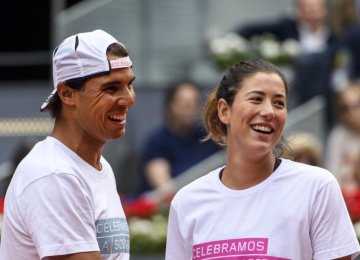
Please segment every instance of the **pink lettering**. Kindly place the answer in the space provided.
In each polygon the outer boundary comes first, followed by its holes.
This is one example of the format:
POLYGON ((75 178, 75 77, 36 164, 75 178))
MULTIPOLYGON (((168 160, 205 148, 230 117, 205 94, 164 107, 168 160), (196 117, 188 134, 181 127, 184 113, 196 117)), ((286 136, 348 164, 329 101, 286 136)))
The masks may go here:
MULTIPOLYGON (((228 256, 249 254, 253 254, 262 255, 267 253, 268 239, 264 238, 248 238, 244 239, 237 239, 223 240, 211 242, 204 243, 193 246, 193 259, 200 260, 206 259, 209 257, 217 257, 228 256)), ((259 260, 262 258, 258 258, 259 260)))
POLYGON ((229 244, 227 243, 222 243, 222 253, 227 253, 228 252, 228 248, 229 244))

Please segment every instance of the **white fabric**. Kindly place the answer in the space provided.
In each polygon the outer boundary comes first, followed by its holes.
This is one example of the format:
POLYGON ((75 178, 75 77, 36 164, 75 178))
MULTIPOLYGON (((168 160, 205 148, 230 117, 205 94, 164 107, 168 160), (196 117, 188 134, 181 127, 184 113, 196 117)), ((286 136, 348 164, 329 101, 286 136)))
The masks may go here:
POLYGON ((299 26, 299 36, 301 49, 302 53, 307 54, 322 52, 326 49, 328 37, 329 37, 329 31, 324 27, 319 28, 316 32, 311 32, 307 25, 303 25, 299 26))
POLYGON ((132 62, 129 57, 130 56, 126 56, 126 57, 110 60, 109 59, 109 63, 112 70, 113 69, 128 68, 132 66, 132 62))
POLYGON ((48 136, 44 141, 38 143, 24 160, 19 165, 12 180, 5 198, 5 210, 0 248, 0 260, 34 260, 42 259, 47 256, 93 251, 101 251, 102 259, 129 260, 129 230, 116 188, 114 175, 112 169, 105 159, 101 157, 102 170, 98 171, 84 161, 76 154, 56 139, 48 136))
POLYGON ((53 59, 53 72, 54 88, 57 88, 57 84, 61 81, 64 81, 69 79, 83 77, 103 72, 109 71, 110 69, 107 57, 106 51, 109 45, 113 43, 120 43, 114 37, 102 30, 95 30, 95 31, 76 34, 67 38, 54 50, 53 59))
POLYGON ((351 179, 351 175, 356 161, 359 156, 360 150, 360 138, 349 131, 348 129, 341 125, 338 125, 331 131, 327 143, 326 155, 325 162, 325 166, 329 171, 333 173, 340 183, 342 183, 347 180, 351 179))
POLYGON ((240 259, 244 260, 257 259, 327 260, 353 254, 353 259, 360 250, 359 245, 336 179, 327 170, 282 159, 282 163, 274 173, 263 182, 253 187, 243 190, 232 190, 223 185, 219 178, 220 168, 213 171, 181 189, 175 196, 171 204, 168 228, 166 255, 166 260, 203 260, 207 259, 218 260, 240 259))

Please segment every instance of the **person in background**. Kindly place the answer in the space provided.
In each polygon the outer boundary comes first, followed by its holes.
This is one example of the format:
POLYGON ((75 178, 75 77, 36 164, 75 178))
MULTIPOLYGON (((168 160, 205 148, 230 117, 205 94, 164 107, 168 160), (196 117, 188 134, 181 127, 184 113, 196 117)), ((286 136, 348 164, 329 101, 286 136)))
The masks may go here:
MULTIPOLYGON (((341 75, 340 79, 343 81, 352 81, 360 79, 360 50, 358 47, 360 44, 360 22, 359 18, 360 10, 360 0, 333 0, 333 5, 331 17, 331 21, 333 29, 338 36, 339 40, 339 43, 337 47, 337 67, 345 71, 345 75, 341 75), (343 76, 346 79, 342 79, 343 76)), ((342 86, 343 84, 337 83, 334 87, 342 86)))
POLYGON ((360 221, 360 153, 356 156, 356 160, 354 164, 354 166, 347 179, 343 180, 341 188, 342 188, 342 192, 351 218, 354 224, 355 223, 360 221))
POLYGON ((348 30, 354 26, 358 25, 358 13, 359 11, 358 0, 331 0, 331 6, 330 11, 329 20, 331 27, 335 34, 341 37, 348 30))
POLYGON ((208 132, 208 137, 227 147, 227 160, 225 165, 214 170, 184 187, 177 193, 171 203, 168 226, 165 260, 192 259, 246 259, 317 259, 321 260, 338 259, 348 260, 353 259, 360 253, 360 247, 337 181, 331 173, 324 169, 281 158, 283 147, 282 133, 287 119, 287 105, 288 85, 282 73, 274 65, 263 60, 254 59, 241 62, 229 68, 216 88, 209 97, 205 107, 205 126, 208 132))
POLYGON ((237 28, 235 30, 238 34, 250 40, 254 36, 265 34, 271 34, 278 40, 282 42, 288 39, 294 39, 299 41, 301 53, 306 54, 317 53, 325 51, 328 47, 336 42, 335 34, 332 31, 328 21, 329 9, 328 4, 326 0, 295 0, 295 14, 291 17, 282 17, 273 21, 266 21, 254 23, 246 23, 241 25, 237 28))
POLYGON ((129 232, 127 223, 118 193, 112 168, 102 155, 105 142, 123 137, 125 132, 128 109, 133 106, 136 98, 133 86, 133 82, 135 78, 129 54, 124 45, 102 29, 73 35, 67 38, 53 51, 53 71, 54 89, 41 107, 41 111, 48 111, 55 120, 54 129, 46 139, 37 143, 29 153, 20 163, 12 179, 5 197, 5 205, 0 248, 0 260, 37 260, 41 259, 54 260, 66 259, 77 260, 95 260, 106 259, 129 260, 129 232))
POLYGON ((294 132, 288 137, 287 137, 289 149, 284 152, 283 158, 291 159, 295 161, 315 166, 322 166, 322 145, 319 141, 313 134, 305 132, 294 132))
MULTIPOLYGON (((167 184, 174 178, 180 175, 192 166, 220 150, 220 147, 211 141, 202 142, 202 139, 207 135, 200 120, 201 93, 199 87, 192 82, 183 81, 173 83, 167 90, 164 101, 164 124, 159 126, 150 133, 145 142, 142 153, 143 169, 143 181, 140 193, 162 187, 167 184)), ((165 193, 172 192, 168 190, 164 190, 165 193)))
POLYGON ((360 151, 360 84, 357 82, 350 82, 342 89, 338 91, 336 98, 336 112, 338 120, 337 124, 330 131, 329 136, 326 142, 325 167, 335 175, 341 185, 344 180, 348 178, 356 160, 356 156, 360 151))
POLYGON ((330 106, 333 100, 333 94, 331 78, 335 64, 336 52, 339 40, 337 36, 333 31, 330 25, 329 18, 330 5, 327 0, 294 0, 295 11, 292 17, 288 16, 282 17, 276 20, 244 24, 235 29, 238 34, 248 39, 257 35, 270 34, 274 36, 278 41, 283 42, 288 39, 293 39, 299 42, 300 48, 300 53, 291 66, 293 73, 291 84, 292 88, 290 99, 293 107, 303 104, 310 100, 316 96, 320 96, 324 98, 327 109, 325 124, 330 128, 333 124, 333 119, 334 115, 331 112, 330 106))

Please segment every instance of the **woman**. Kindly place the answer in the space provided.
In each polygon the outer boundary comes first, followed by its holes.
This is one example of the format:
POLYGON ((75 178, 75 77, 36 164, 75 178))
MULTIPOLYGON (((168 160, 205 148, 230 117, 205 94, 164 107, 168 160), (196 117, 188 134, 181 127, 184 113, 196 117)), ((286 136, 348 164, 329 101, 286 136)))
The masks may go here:
POLYGON ((215 91, 210 95, 205 108, 205 123, 209 138, 227 147, 227 161, 225 166, 218 168, 181 189, 175 196, 170 208, 166 255, 166 260, 243 259, 291 259, 296 260, 319 259, 353 259, 360 250, 342 195, 336 180, 327 170, 281 158, 281 137, 287 117, 287 103, 288 87, 285 78, 274 65, 262 60, 251 60, 242 62, 230 68, 215 91))

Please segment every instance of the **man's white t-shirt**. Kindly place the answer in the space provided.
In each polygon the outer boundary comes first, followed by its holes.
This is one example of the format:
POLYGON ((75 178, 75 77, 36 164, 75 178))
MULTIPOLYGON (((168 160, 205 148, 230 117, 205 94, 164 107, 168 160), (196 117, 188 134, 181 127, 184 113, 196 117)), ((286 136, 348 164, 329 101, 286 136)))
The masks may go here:
POLYGON ((43 141, 39 142, 18 166, 7 192, 5 200, 5 207, 0 249, 0 260, 34 260, 42 259, 47 256, 63 255, 81 252, 100 251, 102 259, 129 260, 129 232, 127 223, 116 188, 114 175, 109 163, 101 157, 102 170, 98 171, 83 160, 75 153, 55 138, 48 137, 43 141))
POLYGON ((166 260, 224 260, 235 259, 248 260, 252 259, 271 260, 282 260, 286 259, 299 260, 328 260, 349 255, 356 256, 360 250, 358 242, 336 179, 327 170, 283 159, 280 165, 266 180, 255 186, 242 190, 233 190, 223 185, 219 177, 222 168, 218 168, 181 189, 175 196, 171 204, 168 228, 166 255, 166 260))

